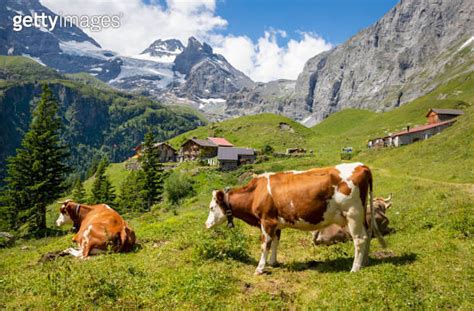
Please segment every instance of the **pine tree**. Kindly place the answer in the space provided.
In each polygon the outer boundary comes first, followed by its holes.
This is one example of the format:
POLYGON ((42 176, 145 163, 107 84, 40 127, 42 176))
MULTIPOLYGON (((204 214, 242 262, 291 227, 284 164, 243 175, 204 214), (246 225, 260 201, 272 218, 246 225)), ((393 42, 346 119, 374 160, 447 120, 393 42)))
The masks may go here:
POLYGON ((162 165, 159 160, 159 152, 158 148, 154 148, 154 137, 151 129, 149 129, 145 136, 144 142, 142 147, 143 153, 141 157, 140 156, 141 168, 144 173, 144 190, 146 191, 147 205, 147 209, 150 210, 153 204, 154 204, 160 200, 163 192, 163 172, 162 165))
POLYGON ((113 187, 106 173, 106 169, 109 165, 107 158, 104 157, 98 166, 95 175, 95 179, 92 188, 92 192, 91 203, 95 203, 99 204, 100 203, 113 204, 115 199, 115 192, 113 187))
POLYGON ((146 211, 148 207, 147 196, 147 192, 144 188, 144 174, 142 170, 132 171, 125 179, 122 183, 120 189, 118 200, 118 210, 121 212, 141 212, 146 211))
POLYGON ((74 184, 72 192, 72 199, 76 202, 80 202, 78 203, 85 202, 86 196, 85 190, 81 181, 80 178, 77 178, 74 184))
POLYGON ((21 147, 17 149, 16 155, 8 159, 6 183, 6 188, 3 194, 3 203, 9 211, 8 215, 11 229, 20 229, 20 235, 40 235, 46 230, 46 207, 61 195, 65 189, 64 182, 69 169, 64 163, 67 156, 66 148, 60 142, 60 131, 62 127, 61 121, 58 115, 58 104, 48 86, 44 84, 40 100, 33 112, 30 126, 21 143, 21 147))

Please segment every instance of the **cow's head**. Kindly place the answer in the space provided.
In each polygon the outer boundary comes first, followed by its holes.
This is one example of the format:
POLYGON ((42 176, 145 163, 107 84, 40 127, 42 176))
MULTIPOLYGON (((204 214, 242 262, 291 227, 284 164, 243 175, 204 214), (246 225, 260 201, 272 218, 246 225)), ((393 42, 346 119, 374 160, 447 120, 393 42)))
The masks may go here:
POLYGON ((391 193, 388 198, 379 197, 374 200, 374 206, 376 210, 378 209, 385 213, 387 209, 389 209, 392 205, 392 201, 391 203, 392 197, 391 193))
POLYGON ((224 211, 224 205, 225 195, 224 191, 220 190, 216 190, 212 192, 212 199, 210 203, 209 210, 209 214, 206 222, 206 226, 208 229, 221 224, 225 222, 226 218, 226 215, 224 211))
POLYGON ((71 199, 69 199, 63 202, 59 202, 57 203, 61 204, 59 217, 56 221, 56 226, 61 226, 65 224, 72 224, 73 222, 71 218, 71 214, 73 210, 75 203, 73 203, 71 199))

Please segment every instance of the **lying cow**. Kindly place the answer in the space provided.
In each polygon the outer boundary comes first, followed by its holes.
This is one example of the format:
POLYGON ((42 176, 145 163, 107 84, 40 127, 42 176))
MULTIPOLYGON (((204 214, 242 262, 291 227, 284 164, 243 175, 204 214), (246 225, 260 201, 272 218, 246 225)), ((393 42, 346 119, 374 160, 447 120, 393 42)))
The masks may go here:
POLYGON ((255 273, 259 275, 263 273, 269 251, 273 250, 269 264, 274 265, 277 260, 277 249, 282 228, 292 228, 310 231, 319 230, 334 223, 343 226, 347 225, 354 241, 355 251, 355 256, 351 272, 359 271, 362 266, 367 264, 371 233, 372 229, 381 244, 385 247, 385 242, 374 220, 369 227, 365 220, 367 193, 371 194, 369 202, 373 202, 372 195, 372 175, 370 169, 361 163, 342 164, 332 167, 311 169, 306 171, 291 171, 276 173, 266 173, 253 178, 246 186, 230 190, 223 190, 213 191, 209 214, 206 223, 207 229, 227 221, 229 227, 233 227, 233 217, 238 218, 253 226, 261 227, 262 236, 262 254, 255 273))
POLYGON ((79 249, 68 248, 64 252, 83 259, 89 256, 111 248, 114 252, 126 252, 132 250, 135 240, 135 233, 117 212, 105 204, 91 205, 86 205, 73 202, 71 200, 67 200, 61 203, 60 214, 56 222, 57 226, 61 226, 67 223, 73 223, 74 227, 78 230, 73 238, 73 242, 78 243, 79 249))
MULTIPOLYGON (((334 244, 340 242, 345 242, 351 237, 349 231, 348 227, 342 227, 336 224, 333 224, 323 229, 314 231, 313 234, 313 243, 316 245, 329 245, 334 244)), ((380 231, 383 236, 387 234, 391 231, 388 227, 389 221, 386 215, 386 210, 392 206, 391 199, 391 195, 386 199, 379 197, 375 199, 373 204, 374 206, 375 220, 380 231)), ((368 206, 368 210, 366 213, 366 219, 367 223, 371 223, 371 213, 370 206, 368 206)))

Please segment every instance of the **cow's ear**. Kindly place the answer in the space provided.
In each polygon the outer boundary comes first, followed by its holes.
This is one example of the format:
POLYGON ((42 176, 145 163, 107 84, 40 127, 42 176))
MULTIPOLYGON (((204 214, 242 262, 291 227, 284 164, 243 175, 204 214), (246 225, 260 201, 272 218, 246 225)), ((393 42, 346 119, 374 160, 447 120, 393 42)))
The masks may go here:
POLYGON ((218 203, 223 203, 224 201, 224 196, 225 196, 223 191, 221 190, 220 190, 216 192, 216 199, 218 203))

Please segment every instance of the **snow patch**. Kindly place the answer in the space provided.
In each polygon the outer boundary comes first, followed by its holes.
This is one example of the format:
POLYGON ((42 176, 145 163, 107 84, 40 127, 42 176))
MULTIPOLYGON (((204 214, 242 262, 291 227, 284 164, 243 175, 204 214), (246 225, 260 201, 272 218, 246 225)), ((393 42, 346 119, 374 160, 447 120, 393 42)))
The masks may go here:
POLYGON ((458 51, 462 50, 463 49, 469 45, 474 41, 474 36, 471 36, 468 40, 459 47, 458 51))
POLYGON ((162 63, 173 63, 175 59, 176 56, 174 55, 154 56, 153 56, 148 53, 144 54, 141 54, 132 56, 132 58, 140 59, 145 60, 157 62, 162 63))
POLYGON ((226 99, 220 98, 211 98, 207 99, 199 98, 200 101, 206 104, 221 104, 226 103, 226 99))
POLYGON ((41 58, 35 57, 30 56, 32 55, 26 54, 23 53, 22 56, 25 57, 26 57, 33 60, 41 65, 46 67, 46 65, 39 59, 41 58))

